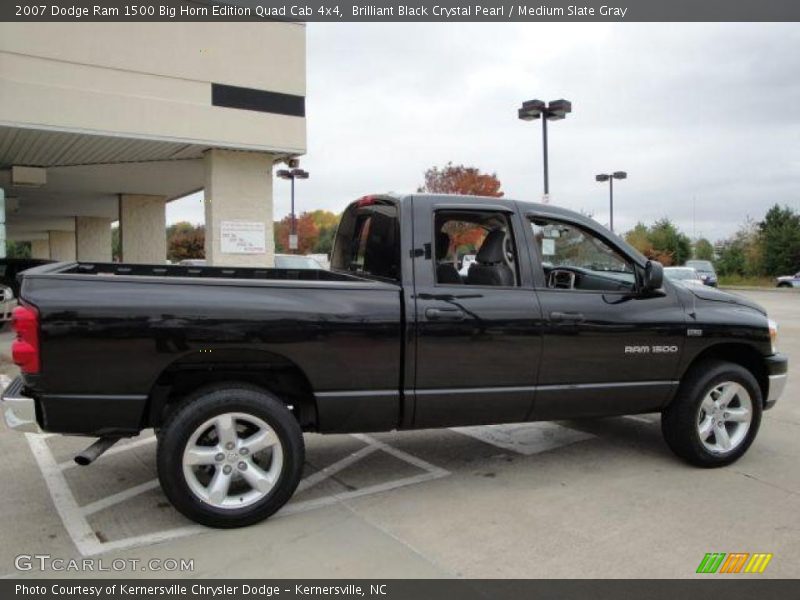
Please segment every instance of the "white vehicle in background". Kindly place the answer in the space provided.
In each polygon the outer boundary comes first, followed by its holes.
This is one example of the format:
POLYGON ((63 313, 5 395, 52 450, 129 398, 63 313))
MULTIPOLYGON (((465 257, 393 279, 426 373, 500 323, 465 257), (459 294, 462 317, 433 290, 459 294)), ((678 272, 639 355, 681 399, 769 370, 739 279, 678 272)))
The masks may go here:
POLYGON ((684 285, 701 287, 705 285, 705 283, 699 274, 694 268, 688 267, 664 267, 664 276, 674 282, 677 282, 684 285))
POLYGON ((776 284, 778 288, 800 288, 800 271, 794 275, 790 276, 781 276, 776 278, 776 284))
POLYGON ((459 275, 463 277, 467 277, 469 270, 471 266, 476 260, 476 255, 472 254, 462 256, 462 264, 459 270, 459 275))
POLYGON ((323 269, 322 265, 310 256, 303 255, 281 254, 276 254, 274 260, 275 269, 310 269, 319 270, 323 269))
POLYGON ((330 270, 330 260, 328 254, 318 253, 316 254, 312 254, 306 255, 310 258, 316 261, 320 265, 322 269, 326 270, 330 270))
POLYGON ((17 306, 17 302, 14 292, 10 286, 0 285, 0 328, 5 328, 5 325, 10 322, 14 308, 17 306))

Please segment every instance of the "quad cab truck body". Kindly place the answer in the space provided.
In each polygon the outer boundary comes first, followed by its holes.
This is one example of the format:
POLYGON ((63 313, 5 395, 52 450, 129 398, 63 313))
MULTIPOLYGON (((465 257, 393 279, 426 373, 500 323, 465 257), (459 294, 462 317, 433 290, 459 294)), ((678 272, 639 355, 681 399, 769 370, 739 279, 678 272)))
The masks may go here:
POLYGON ((724 466, 739 458, 754 440, 764 410, 775 404, 787 381, 787 359, 775 350, 776 326, 761 307, 744 298, 709 288, 689 288, 663 279, 662 268, 589 218, 557 207, 493 198, 434 195, 382 195, 363 197, 346 208, 334 242, 330 271, 83 263, 60 263, 33 268, 21 276, 21 306, 16 310, 13 355, 23 374, 3 393, 3 411, 11 429, 94 436, 100 439, 75 459, 87 465, 119 439, 152 427, 158 432, 158 475, 167 497, 185 516, 210 526, 235 528, 267 518, 289 500, 300 480, 304 457, 303 432, 371 432, 660 412, 666 443, 682 458, 701 467, 724 466), (460 257, 477 254, 464 276, 460 257))

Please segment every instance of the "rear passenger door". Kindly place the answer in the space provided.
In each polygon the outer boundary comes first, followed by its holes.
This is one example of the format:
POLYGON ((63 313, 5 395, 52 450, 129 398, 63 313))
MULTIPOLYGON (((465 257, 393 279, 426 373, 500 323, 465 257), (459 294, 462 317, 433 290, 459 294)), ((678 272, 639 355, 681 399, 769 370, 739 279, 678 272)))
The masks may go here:
POLYGON ((541 351, 541 317, 537 299, 532 286, 531 270, 521 221, 513 204, 453 204, 440 197, 414 196, 413 201, 414 244, 412 250, 415 287, 414 303, 416 331, 416 367, 413 394, 415 427, 433 427, 522 421, 527 418, 532 406, 541 351), (477 254, 477 262, 460 274, 464 255, 477 254))

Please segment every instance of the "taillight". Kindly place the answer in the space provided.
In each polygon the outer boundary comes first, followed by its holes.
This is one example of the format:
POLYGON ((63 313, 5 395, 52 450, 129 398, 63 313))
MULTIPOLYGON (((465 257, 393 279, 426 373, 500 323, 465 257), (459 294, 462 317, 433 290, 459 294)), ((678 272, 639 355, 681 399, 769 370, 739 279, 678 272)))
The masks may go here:
POLYGON ((16 340, 12 343, 11 350, 13 362, 26 374, 35 374, 39 372, 40 368, 38 323, 39 315, 35 308, 27 306, 19 306, 13 310, 12 321, 12 327, 16 334, 16 340))

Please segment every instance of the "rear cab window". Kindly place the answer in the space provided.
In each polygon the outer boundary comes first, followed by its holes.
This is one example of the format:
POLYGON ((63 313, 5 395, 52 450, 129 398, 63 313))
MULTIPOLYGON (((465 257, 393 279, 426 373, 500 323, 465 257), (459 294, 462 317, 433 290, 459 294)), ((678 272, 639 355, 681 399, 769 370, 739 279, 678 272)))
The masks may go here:
POLYGON ((389 199, 374 197, 365 197, 349 206, 343 213, 334 241, 331 260, 331 270, 345 272, 397 283, 401 277, 400 253, 401 249, 399 218, 399 209, 396 202, 389 199))

